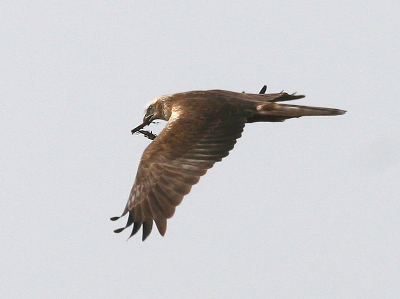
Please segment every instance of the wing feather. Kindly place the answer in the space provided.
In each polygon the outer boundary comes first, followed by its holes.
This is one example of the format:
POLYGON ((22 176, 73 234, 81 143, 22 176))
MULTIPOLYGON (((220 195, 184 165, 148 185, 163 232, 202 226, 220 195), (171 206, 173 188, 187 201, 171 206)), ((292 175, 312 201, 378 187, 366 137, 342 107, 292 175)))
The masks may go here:
POLYGON ((173 216, 175 209, 181 202, 183 198, 215 162, 221 161, 235 145, 236 139, 240 137, 246 121, 246 115, 240 113, 237 107, 216 100, 212 109, 208 111, 196 109, 196 101, 186 101, 182 104, 185 111, 193 111, 198 114, 182 113, 178 115, 173 115, 162 132, 157 137, 145 150, 138 168, 138 172, 125 209, 123 215, 129 213, 128 219, 125 229, 133 224, 132 237, 143 227, 142 241, 151 233, 154 220, 160 234, 164 236, 167 225, 167 219, 173 216))

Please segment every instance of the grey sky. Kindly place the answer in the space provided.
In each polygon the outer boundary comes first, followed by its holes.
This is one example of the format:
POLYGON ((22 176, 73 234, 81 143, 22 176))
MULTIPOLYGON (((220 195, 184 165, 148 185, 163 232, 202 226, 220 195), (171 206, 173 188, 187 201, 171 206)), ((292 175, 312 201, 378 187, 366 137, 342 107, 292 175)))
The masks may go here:
MULTIPOLYGON (((1 171, 0 298, 396 298, 400 296, 400 194, 399 189, 400 167, 400 57, 399 1, 248 1, 150 1, 143 3, 128 1, 107 2, 3 1, 0 5, 0 81, 1 171), (135 176, 140 157, 149 140, 130 134, 130 130, 141 122, 145 105, 157 96, 182 91, 216 88, 257 93, 264 83, 268 85, 268 92, 288 91, 307 95, 298 104, 330 107, 348 110, 345 116, 304 118, 278 123, 249 124, 231 154, 207 173, 185 198, 168 224, 165 238, 154 231, 143 244, 138 235, 126 242, 128 232, 116 236, 112 231, 124 224, 124 219, 115 224, 108 219, 122 212, 135 176)), ((151 128, 162 129, 162 123, 151 128)))

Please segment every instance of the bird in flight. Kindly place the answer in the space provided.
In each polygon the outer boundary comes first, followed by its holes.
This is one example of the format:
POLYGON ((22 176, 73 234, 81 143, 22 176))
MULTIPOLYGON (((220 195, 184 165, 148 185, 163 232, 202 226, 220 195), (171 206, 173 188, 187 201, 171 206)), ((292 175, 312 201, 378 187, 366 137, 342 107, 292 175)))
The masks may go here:
POLYGON ((141 133, 152 141, 145 150, 141 158, 136 177, 125 208, 121 216, 110 218, 115 221, 129 213, 125 227, 113 231, 119 233, 133 225, 130 237, 134 235, 143 227, 142 242, 148 237, 152 230, 154 221, 160 234, 164 236, 167 226, 167 220, 173 216, 175 209, 181 202, 183 198, 199 180, 214 164, 227 156, 241 134, 246 123, 259 122, 281 122, 290 118, 298 118, 304 116, 318 116, 341 115, 347 111, 337 109, 284 104, 279 103, 303 98, 303 95, 289 94, 285 92, 265 94, 265 85, 258 94, 240 93, 221 90, 195 91, 179 93, 158 97, 149 104, 145 113, 142 124, 132 130, 132 134, 141 133), (156 119, 160 119, 168 121, 165 127, 158 136, 142 129, 156 119))

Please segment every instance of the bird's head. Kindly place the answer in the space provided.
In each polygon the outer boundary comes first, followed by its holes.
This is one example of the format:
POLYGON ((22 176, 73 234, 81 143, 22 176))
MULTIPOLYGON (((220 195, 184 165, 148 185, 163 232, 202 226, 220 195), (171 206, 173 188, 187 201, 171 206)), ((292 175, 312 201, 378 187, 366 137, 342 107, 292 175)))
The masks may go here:
POLYGON ((168 120, 171 114, 171 107, 169 99, 169 96, 161 96, 163 97, 159 97, 154 100, 147 106, 145 114, 143 118, 143 123, 137 127, 132 130, 131 129, 132 134, 140 130, 144 127, 150 124, 153 120, 158 119, 168 120))

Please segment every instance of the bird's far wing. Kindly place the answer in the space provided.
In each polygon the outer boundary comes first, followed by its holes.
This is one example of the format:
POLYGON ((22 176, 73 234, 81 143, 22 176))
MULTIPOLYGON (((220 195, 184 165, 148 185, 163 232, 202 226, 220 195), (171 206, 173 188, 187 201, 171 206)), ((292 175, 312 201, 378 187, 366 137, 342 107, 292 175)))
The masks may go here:
POLYGON ((280 102, 294 100, 304 98, 305 96, 303 95, 289 94, 285 92, 281 92, 279 93, 275 93, 265 94, 259 93, 256 98, 255 96, 254 98, 258 101, 276 102, 280 102))
MULTIPOLYGON (((242 133, 245 124, 246 116, 241 114, 236 107, 218 102, 205 108, 197 101, 186 101, 193 107, 186 107, 185 112, 173 115, 163 130, 144 152, 139 165, 137 175, 126 206, 122 216, 129 212, 128 220, 126 226, 114 232, 120 232, 133 224, 132 237, 143 226, 142 241, 150 234, 154 220, 161 235, 165 235, 167 219, 173 216, 176 206, 180 204, 183 198, 191 189, 214 163, 219 161, 228 154, 242 133), (195 114, 190 112, 195 110, 195 114)), ((119 219, 115 217, 111 220, 119 219)))

